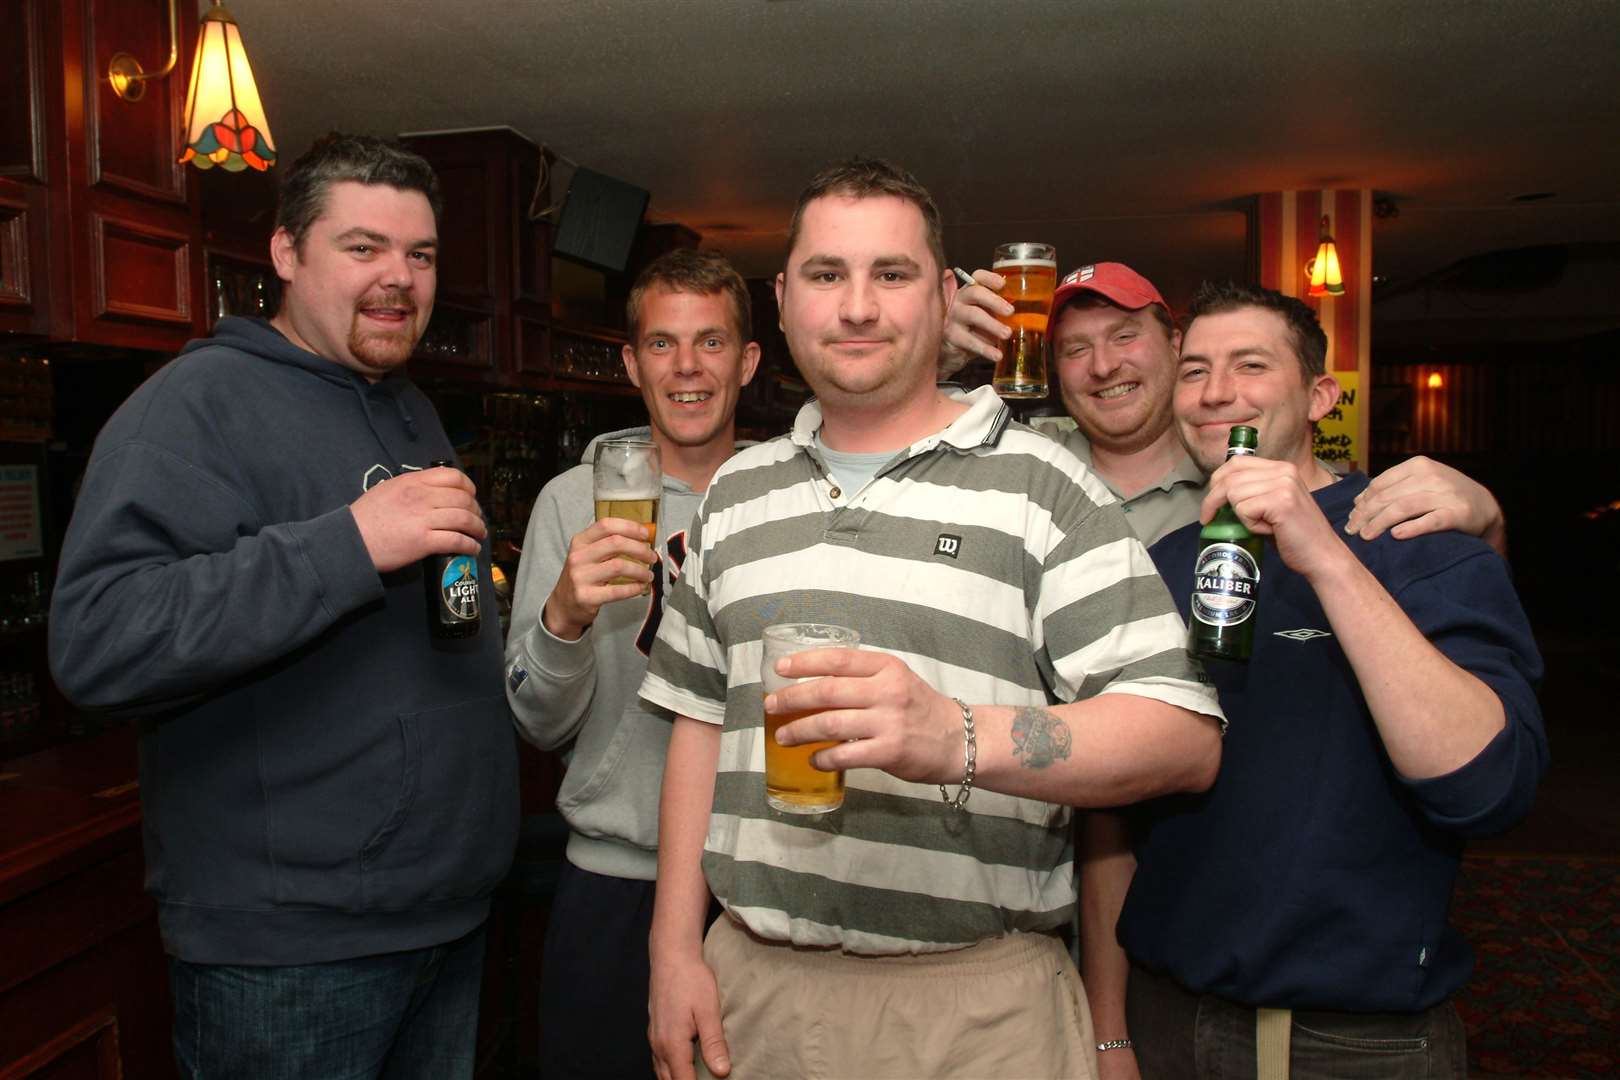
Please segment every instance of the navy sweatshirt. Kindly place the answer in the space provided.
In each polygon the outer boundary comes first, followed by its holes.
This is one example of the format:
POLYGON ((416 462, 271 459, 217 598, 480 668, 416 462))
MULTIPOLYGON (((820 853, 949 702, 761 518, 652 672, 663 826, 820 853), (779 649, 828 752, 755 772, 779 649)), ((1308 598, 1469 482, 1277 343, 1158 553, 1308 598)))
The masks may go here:
MULTIPOLYGON (((475 639, 430 642, 420 565, 379 576, 367 553, 348 505, 374 484, 454 453, 429 401, 401 374, 376 382, 294 346, 263 321, 227 318, 211 339, 195 341, 125 401, 99 434, 65 541, 50 623, 51 664, 60 687, 78 705, 141 715, 141 778, 148 888, 157 897, 165 946, 174 956, 200 963, 301 964, 423 947, 458 938, 483 922, 491 891, 509 866, 517 825, 515 745, 503 693, 501 628, 487 615, 475 639)), ((485 612, 495 611, 486 551, 480 560, 485 612)))
MULTIPOLYGON (((1188 989, 1256 1006, 1412 1013, 1435 1005, 1467 981, 1472 953, 1446 916, 1465 836, 1502 831, 1525 816, 1547 761, 1546 739, 1533 687, 1542 672, 1540 659, 1502 558, 1477 539, 1452 532, 1396 542, 1386 534, 1374 541, 1344 539, 1433 645, 1500 695, 1506 714, 1506 728, 1470 762, 1449 775, 1418 781, 1400 776, 1386 754, 1355 678, 1312 589, 1268 546, 1259 585, 1254 654, 1247 664, 1212 661, 1205 664, 1230 723, 1219 777, 1210 792, 1155 800, 1132 813, 1139 866, 1118 924, 1119 939, 1136 962, 1169 975, 1188 989)), ((1150 551, 1185 620, 1199 541, 1196 523, 1166 537, 1150 551)), ((1326 516, 1340 531, 1367 477, 1356 473, 1314 493, 1326 516)))

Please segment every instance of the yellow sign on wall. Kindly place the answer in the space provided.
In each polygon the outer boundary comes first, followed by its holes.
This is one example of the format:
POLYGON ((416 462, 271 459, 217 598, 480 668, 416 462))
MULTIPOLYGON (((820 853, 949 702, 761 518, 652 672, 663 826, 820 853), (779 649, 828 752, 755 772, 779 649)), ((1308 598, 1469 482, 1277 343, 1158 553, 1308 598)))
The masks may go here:
POLYGON ((1339 468, 1349 467, 1353 462, 1365 468, 1364 458, 1357 445, 1359 416, 1362 404, 1359 392, 1359 372, 1350 369, 1332 372, 1340 387, 1340 395, 1337 403, 1317 424, 1312 451, 1316 457, 1339 468))

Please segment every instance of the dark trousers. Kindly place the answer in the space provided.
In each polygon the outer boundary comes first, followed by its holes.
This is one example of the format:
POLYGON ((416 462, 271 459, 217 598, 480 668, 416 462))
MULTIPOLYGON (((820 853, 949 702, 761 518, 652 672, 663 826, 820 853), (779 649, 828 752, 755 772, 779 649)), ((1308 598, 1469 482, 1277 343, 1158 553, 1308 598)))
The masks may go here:
POLYGON ((464 1080, 473 1074, 485 936, 482 928, 454 942, 417 950, 317 964, 270 967, 194 964, 170 958, 170 978, 175 1008, 174 1050, 184 1080, 464 1080))
MULTIPOLYGON (((1293 1013, 1290 1040, 1290 1080, 1421 1080, 1466 1077, 1465 1032, 1455 1009, 1449 1001, 1417 1014, 1373 1014, 1299 1009, 1293 1013)), ((1127 1022, 1143 1080, 1235 1080, 1256 1075, 1256 1010, 1210 995, 1193 994, 1172 980, 1132 964, 1127 992, 1127 1022)))
POLYGON ((542 1080, 651 1077, 653 1073, 650 1045, 647 1038, 649 977, 648 941, 654 900, 654 882, 597 875, 565 862, 559 880, 545 940, 541 976, 540 1011, 542 1080))

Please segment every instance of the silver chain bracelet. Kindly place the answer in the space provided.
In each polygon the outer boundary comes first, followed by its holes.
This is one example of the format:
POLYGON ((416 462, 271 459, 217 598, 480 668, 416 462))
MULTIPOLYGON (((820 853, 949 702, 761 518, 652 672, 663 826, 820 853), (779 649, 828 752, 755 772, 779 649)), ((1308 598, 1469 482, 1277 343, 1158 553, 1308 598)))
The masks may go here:
POLYGON ((1131 1049, 1134 1045, 1131 1039, 1127 1038, 1121 1038, 1099 1042, 1096 1046, 1097 1051, 1101 1052, 1118 1049, 1131 1049))
POLYGON ((970 796, 975 777, 977 748, 975 727, 972 709, 960 699, 952 698, 961 711, 963 719, 964 751, 965 761, 964 772, 959 789, 954 798, 947 792, 945 785, 939 785, 940 793, 943 801, 954 810, 962 811, 970 796))

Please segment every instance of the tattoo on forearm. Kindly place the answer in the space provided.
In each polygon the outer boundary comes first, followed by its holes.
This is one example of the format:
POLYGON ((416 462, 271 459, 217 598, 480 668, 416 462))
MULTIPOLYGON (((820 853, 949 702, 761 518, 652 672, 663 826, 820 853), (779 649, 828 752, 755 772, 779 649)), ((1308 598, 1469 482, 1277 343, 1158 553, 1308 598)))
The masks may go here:
POLYGON ((1056 761, 1069 759, 1072 746, 1072 733, 1066 723, 1044 708, 1022 707, 1016 710, 1011 728, 1014 752, 1024 767, 1035 769, 1048 767, 1056 761))

